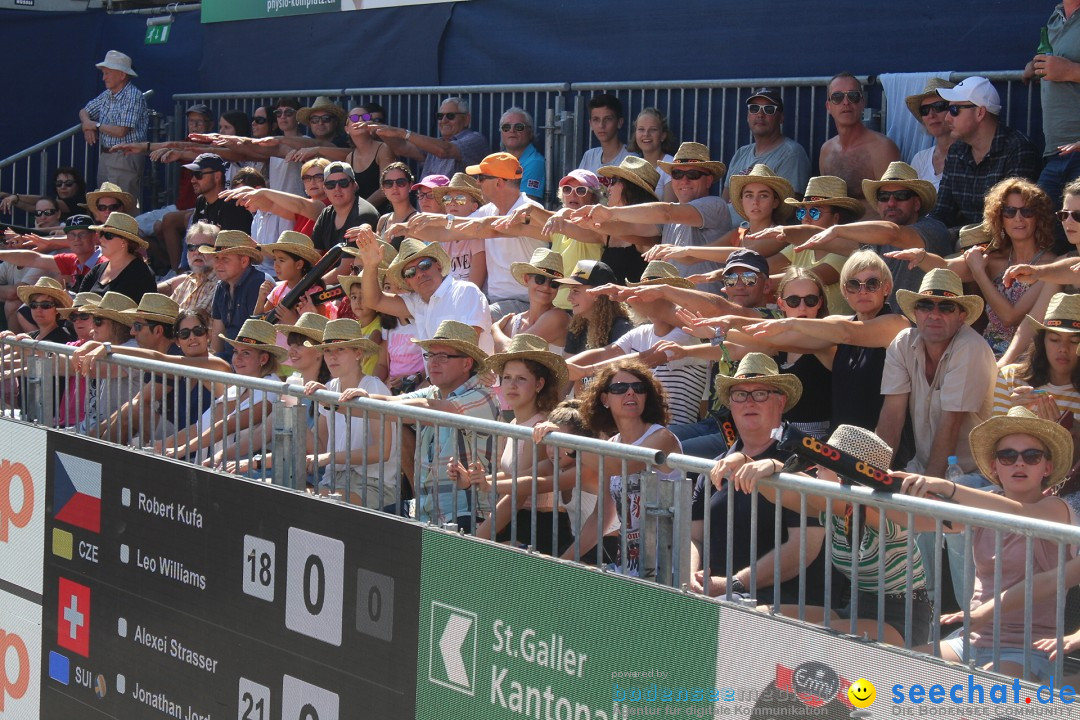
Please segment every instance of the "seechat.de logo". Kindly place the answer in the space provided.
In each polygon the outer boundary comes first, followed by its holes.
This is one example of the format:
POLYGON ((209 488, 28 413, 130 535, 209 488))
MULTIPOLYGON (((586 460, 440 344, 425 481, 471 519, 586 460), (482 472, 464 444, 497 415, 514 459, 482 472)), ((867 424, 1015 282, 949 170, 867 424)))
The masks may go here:
POLYGON ((29 686, 30 678, 30 660, 28 651, 24 642, 21 637, 12 633, 8 633, 0 629, 0 715, 5 711, 5 704, 8 697, 18 700, 24 696, 29 686))
POLYGON ((27 468, 21 463, 4 460, 0 465, 0 542, 8 542, 10 527, 25 528, 32 518, 35 499, 33 480, 27 468), (18 495, 17 499, 13 489, 17 489, 18 495))

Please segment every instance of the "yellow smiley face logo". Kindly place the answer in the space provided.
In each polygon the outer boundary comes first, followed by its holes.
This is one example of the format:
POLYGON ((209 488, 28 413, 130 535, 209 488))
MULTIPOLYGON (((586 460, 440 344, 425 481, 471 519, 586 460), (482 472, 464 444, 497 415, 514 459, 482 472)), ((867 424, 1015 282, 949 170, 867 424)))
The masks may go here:
POLYGON ((876 688, 872 683, 865 679, 861 678, 849 686, 848 693, 849 700, 854 707, 861 709, 866 708, 873 704, 876 698, 876 688))

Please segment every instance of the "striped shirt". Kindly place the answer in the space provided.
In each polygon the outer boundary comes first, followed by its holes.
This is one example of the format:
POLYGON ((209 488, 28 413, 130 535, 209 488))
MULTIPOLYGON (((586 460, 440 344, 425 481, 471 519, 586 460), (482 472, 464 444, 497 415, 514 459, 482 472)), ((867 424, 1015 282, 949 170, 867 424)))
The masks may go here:
MULTIPOLYGON (((1000 368, 994 390, 992 415, 1004 415, 1015 404, 1010 398, 1010 394, 1017 386, 1030 386, 1029 382, 1017 377, 1021 364, 1011 364, 1000 368)), ((1067 410, 1072 412, 1075 417, 1080 411, 1080 393, 1071 384, 1063 385, 1044 384, 1036 388, 1052 395, 1059 409, 1063 412, 1067 410)))
POLYGON ((147 142, 148 118, 148 109, 142 93, 129 81, 120 92, 115 94, 107 89, 92 100, 83 108, 92 121, 107 125, 131 128, 128 133, 118 138, 102 133, 99 139, 103 148, 110 148, 121 143, 147 142))
MULTIPOLYGON (((906 580, 909 561, 907 541, 908 530, 885 518, 885 571, 881 591, 888 596, 907 592, 906 580)), ((876 523, 862 524, 859 557, 858 591, 879 593, 879 558, 881 554, 879 528, 876 523)), ((847 577, 853 578, 851 539, 845 529, 849 519, 844 514, 832 514, 830 526, 833 545, 833 565, 847 577)), ((913 544, 910 562, 912 570, 912 589, 925 588, 925 574, 922 557, 917 544, 913 544)), ((819 522, 826 526, 825 513, 820 513, 819 522)))
MULTIPOLYGON (((699 419, 701 401, 707 382, 708 362, 695 358, 686 358, 654 367, 653 374, 666 392, 671 424, 693 423, 699 419)), ((613 343, 626 354, 650 350, 659 340, 669 340, 682 345, 698 345, 701 341, 676 327, 663 336, 657 335, 651 323, 633 328, 613 343)))

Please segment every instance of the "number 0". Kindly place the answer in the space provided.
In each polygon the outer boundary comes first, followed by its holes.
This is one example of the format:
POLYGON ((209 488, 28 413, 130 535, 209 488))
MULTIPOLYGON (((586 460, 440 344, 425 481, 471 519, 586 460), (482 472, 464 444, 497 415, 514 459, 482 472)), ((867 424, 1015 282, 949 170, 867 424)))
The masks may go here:
MULTIPOLYGON (((323 606, 325 590, 325 570, 321 559, 316 555, 309 555, 304 567, 304 590, 303 595, 306 608, 311 615, 318 615, 321 611, 323 606), (314 598, 311 596, 314 590, 314 598)), ((306 720, 302 715, 301 720, 306 720)), ((317 714, 314 719, 317 720, 317 714)))
POLYGON ((382 613, 382 598, 381 591, 378 586, 372 585, 369 591, 368 600, 368 611, 369 617, 372 622, 378 622, 382 613))

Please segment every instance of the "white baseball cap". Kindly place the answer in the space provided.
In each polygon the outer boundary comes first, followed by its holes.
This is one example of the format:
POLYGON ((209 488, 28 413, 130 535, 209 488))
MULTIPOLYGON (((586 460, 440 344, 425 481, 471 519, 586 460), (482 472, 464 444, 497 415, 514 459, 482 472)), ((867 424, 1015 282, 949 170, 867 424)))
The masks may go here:
POLYGON ((950 102, 969 102, 977 106, 985 108, 988 112, 994 115, 999 115, 1002 107, 999 94, 987 78, 977 76, 967 78, 952 88, 938 88, 937 93, 940 97, 950 102))

